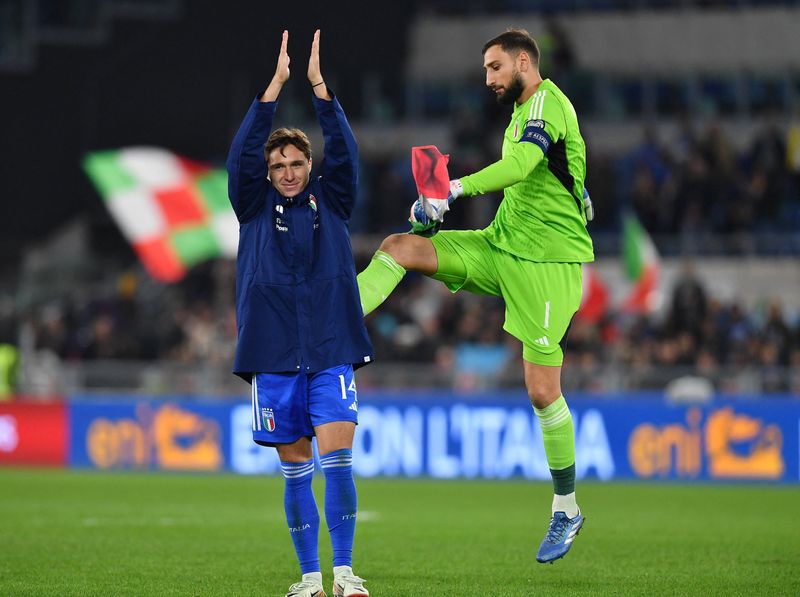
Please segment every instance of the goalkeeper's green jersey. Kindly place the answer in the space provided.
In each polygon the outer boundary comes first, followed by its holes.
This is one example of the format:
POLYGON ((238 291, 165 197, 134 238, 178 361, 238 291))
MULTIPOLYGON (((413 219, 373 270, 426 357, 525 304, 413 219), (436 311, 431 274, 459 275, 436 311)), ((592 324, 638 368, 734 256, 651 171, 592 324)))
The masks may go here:
POLYGON ((521 258, 542 262, 590 262, 594 260, 592 241, 587 231, 583 203, 583 192, 586 169, 585 144, 581 136, 574 108, 569 100, 551 80, 544 79, 534 94, 522 105, 516 105, 504 137, 501 160, 473 174, 460 179, 467 197, 504 189, 504 196, 494 220, 485 231, 492 244, 521 258))

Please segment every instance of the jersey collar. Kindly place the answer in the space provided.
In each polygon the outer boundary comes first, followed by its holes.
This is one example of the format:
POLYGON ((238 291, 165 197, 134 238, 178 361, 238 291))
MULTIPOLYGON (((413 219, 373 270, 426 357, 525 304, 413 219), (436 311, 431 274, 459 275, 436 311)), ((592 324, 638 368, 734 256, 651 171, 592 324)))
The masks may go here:
POLYGON ((530 103, 539 91, 549 88, 550 80, 551 79, 547 78, 542 80, 536 92, 522 104, 514 104, 513 116, 517 116, 519 112, 529 108, 530 103))
POLYGON ((310 188, 310 181, 305 188, 297 195, 291 198, 283 197, 285 196, 279 194, 282 204, 286 206, 300 206, 309 203, 309 197, 311 193, 310 188))

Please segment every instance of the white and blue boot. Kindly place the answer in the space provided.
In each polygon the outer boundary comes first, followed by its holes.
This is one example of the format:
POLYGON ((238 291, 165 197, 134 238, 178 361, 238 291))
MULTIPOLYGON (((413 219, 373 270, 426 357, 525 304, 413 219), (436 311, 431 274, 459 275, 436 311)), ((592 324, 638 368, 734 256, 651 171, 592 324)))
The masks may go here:
POLYGON ((585 519, 579 509, 577 515, 571 519, 562 511, 555 512, 552 517, 547 533, 539 548, 536 557, 537 562, 542 563, 552 563, 556 560, 563 557, 570 549, 576 536, 577 536, 584 523, 585 519))

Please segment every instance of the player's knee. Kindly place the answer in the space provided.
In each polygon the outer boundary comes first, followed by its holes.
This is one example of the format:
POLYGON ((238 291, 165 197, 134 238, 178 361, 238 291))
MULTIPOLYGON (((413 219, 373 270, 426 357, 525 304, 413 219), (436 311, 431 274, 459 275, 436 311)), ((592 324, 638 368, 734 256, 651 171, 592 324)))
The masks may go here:
POLYGON ((303 438, 292 444, 280 444, 275 446, 281 461, 286 462, 306 462, 313 457, 311 443, 307 438, 303 438))
POLYGON ((417 253, 414 241, 417 239, 411 235, 399 233, 393 234, 384 239, 378 249, 392 256, 399 265, 406 269, 415 269, 418 267, 417 258, 417 253))
POLYGON ((561 393, 560 384, 555 384, 548 380, 534 380, 527 383, 527 390, 529 398, 535 408, 542 409, 548 406, 560 397, 561 393))
POLYGON ((396 259, 404 253, 405 249, 405 242, 408 235, 406 234, 392 234, 384 239, 379 248, 383 252, 387 253, 396 259))
POLYGON ((378 249, 392 256, 397 263, 406 270, 415 271, 428 275, 436 274, 438 263, 436 252, 430 239, 410 234, 392 234, 384 240, 378 249))

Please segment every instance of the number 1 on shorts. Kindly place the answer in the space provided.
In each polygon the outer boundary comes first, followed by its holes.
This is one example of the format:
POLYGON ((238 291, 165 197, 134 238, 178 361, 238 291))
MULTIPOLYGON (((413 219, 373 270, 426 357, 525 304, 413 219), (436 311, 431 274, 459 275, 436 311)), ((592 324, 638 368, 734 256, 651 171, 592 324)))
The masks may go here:
POLYGON ((548 329, 549 327, 550 309, 550 301, 546 301, 545 303, 545 307, 544 326, 543 324, 544 329, 548 329))

